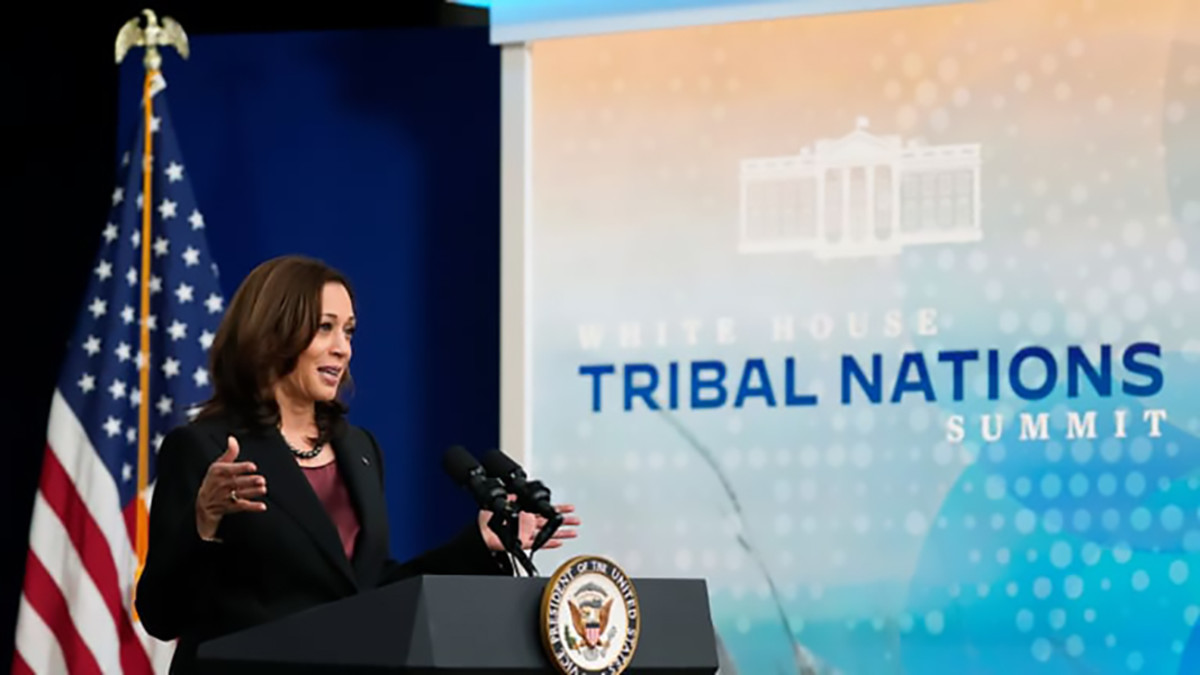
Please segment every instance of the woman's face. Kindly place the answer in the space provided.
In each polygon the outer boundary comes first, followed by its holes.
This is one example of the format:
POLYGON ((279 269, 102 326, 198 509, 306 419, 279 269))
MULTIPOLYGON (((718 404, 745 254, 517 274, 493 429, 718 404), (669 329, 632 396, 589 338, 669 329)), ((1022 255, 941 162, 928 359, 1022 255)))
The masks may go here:
POLYGON ((300 401, 330 401, 336 397, 339 385, 346 374, 351 356, 351 338, 355 328, 355 319, 349 294, 344 286, 335 282, 328 282, 323 289, 321 315, 319 327, 309 346, 298 358, 295 367, 280 383, 288 397, 300 401))

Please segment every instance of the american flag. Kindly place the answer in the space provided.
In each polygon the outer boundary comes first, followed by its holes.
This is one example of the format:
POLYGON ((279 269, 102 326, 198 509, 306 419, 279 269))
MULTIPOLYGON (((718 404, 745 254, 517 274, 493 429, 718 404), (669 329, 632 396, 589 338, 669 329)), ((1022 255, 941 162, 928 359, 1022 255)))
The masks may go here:
POLYGON ((204 218, 194 199, 186 167, 173 134, 161 73, 149 70, 136 140, 121 162, 111 210, 51 402, 43 464, 33 510, 22 595, 19 602, 14 674, 165 673, 174 647, 149 637, 137 622, 131 599, 144 553, 145 516, 153 493, 155 453, 167 431, 187 421, 189 409, 210 395, 207 354, 225 306, 206 241, 204 218), (148 356, 142 350, 143 289, 147 298, 148 356), (143 239, 143 199, 149 199, 150 239, 143 239), (144 197, 145 165, 151 167, 149 197, 144 197), (148 279, 142 279, 143 255, 150 257, 148 279), (144 162, 147 135, 151 158, 144 162))

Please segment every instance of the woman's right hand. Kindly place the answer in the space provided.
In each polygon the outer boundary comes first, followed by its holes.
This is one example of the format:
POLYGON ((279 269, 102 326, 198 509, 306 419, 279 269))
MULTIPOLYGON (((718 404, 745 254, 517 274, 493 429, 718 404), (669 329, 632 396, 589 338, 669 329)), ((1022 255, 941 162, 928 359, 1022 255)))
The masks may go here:
POLYGON ((252 462, 236 462, 239 450, 238 441, 231 435, 228 439, 227 450, 210 465, 198 492, 196 502, 196 526, 200 537, 207 540, 214 540, 221 520, 225 514, 240 512, 259 512, 267 510, 266 503, 252 499, 264 496, 267 490, 265 478, 255 474, 257 468, 252 462))

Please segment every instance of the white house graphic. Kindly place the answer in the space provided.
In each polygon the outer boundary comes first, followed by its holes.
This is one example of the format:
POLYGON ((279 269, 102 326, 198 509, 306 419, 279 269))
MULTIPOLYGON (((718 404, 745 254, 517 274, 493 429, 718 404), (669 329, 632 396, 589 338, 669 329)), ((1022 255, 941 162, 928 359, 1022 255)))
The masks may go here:
POLYGON ((876 136, 866 132, 867 119, 859 118, 856 130, 841 138, 820 140, 795 156, 748 159, 741 162, 740 187, 741 191, 739 251, 746 253, 810 252, 818 258, 864 257, 898 254, 904 246, 972 242, 982 239, 980 211, 980 144, 925 146, 910 142, 906 147, 898 136, 876 136))

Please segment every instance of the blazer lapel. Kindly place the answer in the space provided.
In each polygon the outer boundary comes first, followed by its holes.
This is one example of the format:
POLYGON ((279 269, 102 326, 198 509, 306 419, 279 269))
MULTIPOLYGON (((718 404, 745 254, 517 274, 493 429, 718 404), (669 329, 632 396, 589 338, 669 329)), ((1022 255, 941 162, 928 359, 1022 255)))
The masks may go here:
POLYGON ((347 488, 359 520, 360 532, 356 547, 353 568, 361 581, 370 581, 363 578, 364 574, 376 570, 381 560, 380 552, 376 550, 374 535, 381 526, 376 521, 379 516, 378 507, 382 493, 378 468, 372 464, 373 453, 367 442, 360 435, 351 432, 338 435, 333 442, 339 473, 347 488))
POLYGON ((332 566, 350 582, 357 586, 355 575, 345 555, 335 526, 313 489, 281 437, 275 433, 265 433, 255 438, 255 443, 244 443, 241 459, 255 462, 261 474, 267 477, 267 503, 287 513, 310 535, 317 547, 332 566))

